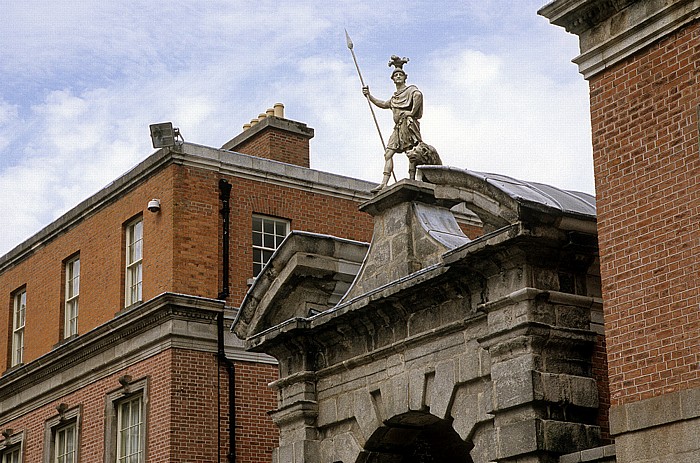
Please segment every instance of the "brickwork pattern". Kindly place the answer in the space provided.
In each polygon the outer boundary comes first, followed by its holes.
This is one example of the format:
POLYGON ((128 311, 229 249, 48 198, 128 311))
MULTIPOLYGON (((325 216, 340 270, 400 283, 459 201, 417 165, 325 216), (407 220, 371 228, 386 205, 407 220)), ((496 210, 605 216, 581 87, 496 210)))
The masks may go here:
MULTIPOLYGON (((143 282, 143 298, 148 299, 172 288, 172 271, 173 225, 168 221, 171 216, 173 170, 167 169, 160 172, 104 208, 59 236, 47 245, 39 248, 28 258, 5 271, 0 279, 0 295, 6 299, 2 307, 11 307, 11 293, 26 284, 27 302, 24 363, 30 362, 53 348, 61 339, 64 295, 63 262, 70 256, 80 251, 81 273, 78 326, 80 335, 110 320, 123 307, 124 295, 125 253, 123 241, 123 225, 140 213, 144 221, 143 282), (144 212, 148 201, 153 198, 161 198, 162 211, 157 214, 144 212)), ((0 357, 0 370, 5 371, 9 366, 8 355, 11 342, 11 310, 7 310, 0 326, 0 339, 6 340, 6 348, 0 357)))
POLYGON ((147 443, 148 451, 148 462, 163 462, 168 461, 171 443, 167 429, 170 424, 169 414, 171 403, 171 351, 167 351, 87 386, 76 392, 31 412, 18 419, 3 425, 3 429, 10 428, 16 432, 25 431, 24 454, 24 462, 41 462, 43 457, 45 421, 57 414, 56 406, 63 402, 71 408, 82 405, 80 431, 80 461, 91 462, 104 462, 105 430, 105 394, 121 387, 117 379, 126 374, 131 375, 135 381, 147 375, 149 383, 147 419, 148 423, 147 443))
MULTIPOLYGON (((83 333, 111 319, 124 305, 124 269, 123 224, 140 213, 144 219, 143 298, 147 300, 166 291, 212 298, 217 298, 222 286, 221 247, 222 222, 218 186, 220 175, 212 171, 177 165, 172 165, 84 221, 3 274, 0 280, 0 294, 6 294, 6 321, 0 324, 0 339, 6 339, 6 348, 0 366, 3 372, 9 367, 11 336, 11 293, 27 284, 27 317, 25 333, 25 364, 52 349, 61 340, 63 306, 62 302, 63 282, 61 277, 63 261, 76 252, 80 251, 81 271, 79 333, 83 333), (149 199, 161 198, 161 210, 157 215, 144 210, 149 199)), ((372 217, 358 210, 358 202, 307 191, 228 176, 227 180, 233 185, 231 208, 230 305, 237 306, 242 301, 252 274, 252 214, 257 213, 290 219, 293 229, 329 234, 362 241, 371 240, 372 217)))
POLYGON ((271 127, 246 140, 234 148, 235 151, 253 156, 280 161, 286 163, 306 167, 310 167, 310 158, 309 141, 307 137, 271 127))
POLYGON ((594 161, 597 193, 599 236, 612 405, 628 403, 670 392, 700 386, 700 284, 698 278, 700 274, 700 190, 697 186, 700 163, 698 148, 698 106, 700 102, 700 23, 696 21, 685 28, 648 47, 633 57, 592 78, 590 82, 594 161))
MULTIPOLYGON (((215 354, 176 349, 172 351, 171 371, 172 371, 171 405, 169 409, 171 424, 167 441, 171 442, 168 462, 174 463, 202 461, 217 461, 217 444, 221 457, 221 461, 226 461, 225 457, 228 449, 228 389, 227 374, 223 365, 219 365, 215 354)), ((150 445, 158 445, 155 437, 150 445)))
POLYGON ((174 245, 172 249, 174 266, 173 273, 173 292, 195 295, 217 299, 220 287, 221 225, 220 204, 218 186, 219 177, 215 172, 182 166, 174 166, 175 172, 174 196, 173 213, 174 245))
POLYGON ((371 240, 373 225, 371 215, 358 211, 358 202, 318 194, 314 192, 271 185, 247 179, 229 178, 228 180, 234 185, 231 200, 231 265, 230 274, 232 274, 230 303, 238 307, 248 289, 247 280, 252 277, 252 214, 259 214, 282 218, 290 220, 292 229, 332 235, 367 242, 371 240))
MULTIPOLYGON (((225 461, 228 450, 228 383, 225 368, 218 365, 215 354, 187 350, 171 349, 94 383, 11 422, 3 424, 3 429, 11 428, 16 432, 25 431, 24 461, 43 461, 44 437, 44 422, 57 414, 56 407, 59 403, 65 403, 71 408, 81 405, 80 461, 104 462, 105 426, 105 394, 121 387, 117 378, 127 374, 135 380, 148 376, 147 443, 147 461, 177 463, 200 461, 217 461, 216 447, 220 443, 221 461, 225 461)), ((242 375, 237 391, 238 400, 243 404, 237 408, 238 432, 242 433, 238 443, 238 453, 248 458, 237 461, 270 461, 272 448, 277 442, 277 430, 265 411, 273 409, 277 399, 266 385, 276 377, 276 366, 250 364, 241 367, 242 375)))
POLYGON ((278 406, 276 393, 269 387, 270 383, 278 379, 278 369, 276 365, 270 365, 246 362, 235 362, 235 369, 236 384, 235 388, 236 406, 236 462, 241 463, 258 463, 272 461, 272 452, 279 442, 279 431, 268 414, 278 406))

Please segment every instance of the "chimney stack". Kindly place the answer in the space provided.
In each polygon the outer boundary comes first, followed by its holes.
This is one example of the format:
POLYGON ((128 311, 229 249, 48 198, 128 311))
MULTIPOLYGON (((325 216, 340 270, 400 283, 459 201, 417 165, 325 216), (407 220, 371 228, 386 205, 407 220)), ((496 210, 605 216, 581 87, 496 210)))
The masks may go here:
POLYGON ((304 167, 310 167, 309 141, 314 135, 314 130, 303 123, 289 120, 284 118, 284 104, 276 103, 273 107, 268 109, 250 122, 243 125, 243 132, 222 146, 223 149, 304 167))

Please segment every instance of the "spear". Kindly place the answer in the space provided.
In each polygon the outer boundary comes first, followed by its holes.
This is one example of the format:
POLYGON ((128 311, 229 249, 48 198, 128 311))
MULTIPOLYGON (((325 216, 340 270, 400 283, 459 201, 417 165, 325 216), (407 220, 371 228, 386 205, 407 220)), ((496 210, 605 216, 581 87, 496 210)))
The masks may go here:
MULTIPOLYGON (((366 87, 365 83, 360 70, 353 47, 354 47, 353 43, 346 29, 345 30, 345 34, 346 38, 347 46, 351 52, 358 74, 362 87, 366 87)), ((369 95, 366 95, 367 102, 380 138, 384 151, 386 151, 386 145, 383 138, 369 95)), ((394 173, 392 169, 392 175, 395 181, 397 181, 394 173)))

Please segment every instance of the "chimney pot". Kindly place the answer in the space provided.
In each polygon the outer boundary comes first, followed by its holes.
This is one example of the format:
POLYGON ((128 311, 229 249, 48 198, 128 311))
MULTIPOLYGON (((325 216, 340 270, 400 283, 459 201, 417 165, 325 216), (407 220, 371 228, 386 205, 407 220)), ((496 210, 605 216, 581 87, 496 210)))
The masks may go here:
POLYGON ((273 106, 274 116, 281 118, 284 118, 284 105, 281 103, 275 103, 273 106))

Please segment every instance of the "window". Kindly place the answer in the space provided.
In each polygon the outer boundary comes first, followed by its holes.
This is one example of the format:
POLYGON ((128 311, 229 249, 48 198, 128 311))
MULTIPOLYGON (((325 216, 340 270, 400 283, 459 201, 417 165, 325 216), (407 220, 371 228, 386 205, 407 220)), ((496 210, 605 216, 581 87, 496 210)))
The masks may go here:
POLYGON ((66 404, 62 403, 56 407, 59 414, 46 421, 45 426, 44 451, 44 463, 78 463, 80 414, 80 406, 69 409, 66 404))
POLYGON ((2 432, 3 439, 0 439, 0 463, 22 463, 22 450, 24 438, 24 432, 14 433, 12 429, 7 429, 2 432))
POLYGON ((285 220, 261 216, 253 216, 252 236, 253 240, 253 276, 257 277, 274 252, 289 232, 289 222, 285 220))
POLYGON ((78 256, 66 262, 65 267, 65 300, 64 323, 64 339, 78 334, 78 320, 79 298, 80 274, 80 260, 78 256))
POLYGON ((122 387, 107 395, 105 414, 106 419, 105 436, 105 463, 143 463, 147 460, 145 447, 146 439, 148 400, 147 385, 147 377, 134 382, 128 374, 119 379, 122 387))
POLYGON ((23 362, 24 340, 24 332, 26 317, 26 290, 22 289, 13 295, 13 323, 12 346, 12 357, 11 366, 15 366, 20 364, 23 362))
POLYGON ((139 395, 118 403, 117 420, 117 463, 139 463, 144 461, 142 444, 143 440, 143 414, 142 397, 139 395))
POLYGON ((77 447, 76 445, 77 431, 75 423, 71 423, 56 430, 54 441, 54 458, 51 462, 58 463, 74 463, 77 461, 76 456, 77 447))
POLYGON ((5 450, 2 454, 2 463, 21 463, 21 450, 19 445, 17 445, 12 447, 5 450))
POLYGON ((128 307, 142 300, 142 266, 143 236, 143 220, 140 218, 127 225, 126 230, 126 284, 125 307, 128 307))

